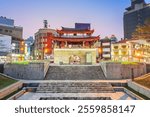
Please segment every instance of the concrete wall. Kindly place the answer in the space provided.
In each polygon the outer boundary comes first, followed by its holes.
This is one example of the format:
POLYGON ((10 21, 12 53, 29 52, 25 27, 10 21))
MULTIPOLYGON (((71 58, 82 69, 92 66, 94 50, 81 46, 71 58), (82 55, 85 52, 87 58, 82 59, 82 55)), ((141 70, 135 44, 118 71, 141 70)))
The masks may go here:
POLYGON ((119 63, 105 62, 101 62, 100 64, 104 73, 105 77, 108 79, 116 80, 119 79, 132 79, 132 77, 138 77, 142 75, 146 74, 146 66, 145 64, 129 65, 124 65, 119 63))
POLYGON ((87 63, 86 62, 86 53, 90 52, 92 55, 92 64, 95 64, 96 62, 96 49, 54 49, 54 63, 59 64, 61 62, 63 62, 65 64, 69 64, 69 60, 70 56, 75 55, 79 57, 80 57, 81 61, 80 63, 83 64, 87 63))
POLYGON ((4 74, 8 75, 9 76, 13 77, 17 79, 32 80, 40 80, 44 79, 45 75, 47 71, 47 63, 31 63, 27 65, 11 64, 5 64, 4 67, 4 74))
POLYGON ((0 91, 0 99, 1 99, 10 94, 14 92, 15 91, 16 91, 21 88, 22 88, 22 84, 23 86, 22 82, 18 82, 16 83, 15 83, 1 90, 0 91))
POLYGON ((129 87, 142 94, 150 98, 150 89, 148 89, 148 88, 134 82, 130 81, 129 80, 128 85, 129 87))

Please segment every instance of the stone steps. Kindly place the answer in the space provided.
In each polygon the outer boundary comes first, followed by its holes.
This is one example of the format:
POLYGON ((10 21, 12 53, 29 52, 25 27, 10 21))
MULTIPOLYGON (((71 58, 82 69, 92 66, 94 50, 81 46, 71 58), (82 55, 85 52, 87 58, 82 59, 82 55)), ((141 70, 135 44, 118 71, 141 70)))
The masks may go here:
POLYGON ((36 93, 113 93, 114 91, 110 83, 104 82, 95 82, 97 81, 106 79, 100 66, 84 66, 80 65, 82 66, 50 66, 46 75, 45 80, 51 80, 50 82, 48 81, 44 83, 41 83, 37 89, 36 93), (62 81, 64 82, 61 82, 62 81))
POLYGON ((55 83, 52 82, 48 83, 41 83, 37 89, 37 91, 35 92, 40 93, 110 93, 114 92, 113 88, 112 87, 109 83, 91 82, 59 82, 55 83))
POLYGON ((47 73, 45 77, 45 80, 102 80, 106 79, 100 66, 84 66, 80 65, 82 66, 50 66, 47 73))

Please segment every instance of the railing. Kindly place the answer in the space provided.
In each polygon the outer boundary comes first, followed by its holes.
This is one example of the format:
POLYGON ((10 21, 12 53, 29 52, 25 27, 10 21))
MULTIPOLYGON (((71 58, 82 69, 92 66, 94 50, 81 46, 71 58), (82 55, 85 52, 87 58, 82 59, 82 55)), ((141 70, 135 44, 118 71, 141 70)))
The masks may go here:
POLYGON ((46 75, 49 68, 49 64, 51 64, 49 62, 45 62, 44 65, 44 79, 46 75))

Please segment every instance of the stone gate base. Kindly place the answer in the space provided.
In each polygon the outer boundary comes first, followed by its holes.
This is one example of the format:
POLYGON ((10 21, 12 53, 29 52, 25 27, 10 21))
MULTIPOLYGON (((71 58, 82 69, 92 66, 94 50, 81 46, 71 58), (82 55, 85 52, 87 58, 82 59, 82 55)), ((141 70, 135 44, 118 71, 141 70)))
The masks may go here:
POLYGON ((71 59, 70 58, 73 56, 77 57, 78 59, 79 60, 74 60, 75 65, 76 63, 79 64, 95 64, 96 62, 96 49, 54 49, 54 63, 57 64, 70 64, 73 62, 69 60, 71 59))

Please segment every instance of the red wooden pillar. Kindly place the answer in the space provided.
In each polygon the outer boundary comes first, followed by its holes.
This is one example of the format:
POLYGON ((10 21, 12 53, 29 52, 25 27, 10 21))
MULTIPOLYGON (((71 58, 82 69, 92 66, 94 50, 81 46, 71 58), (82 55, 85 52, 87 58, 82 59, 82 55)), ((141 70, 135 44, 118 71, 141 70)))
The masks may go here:
POLYGON ((61 48, 64 48, 65 46, 65 42, 63 40, 61 43, 61 48))
POLYGON ((89 47, 89 42, 87 40, 85 43, 85 47, 89 47))

